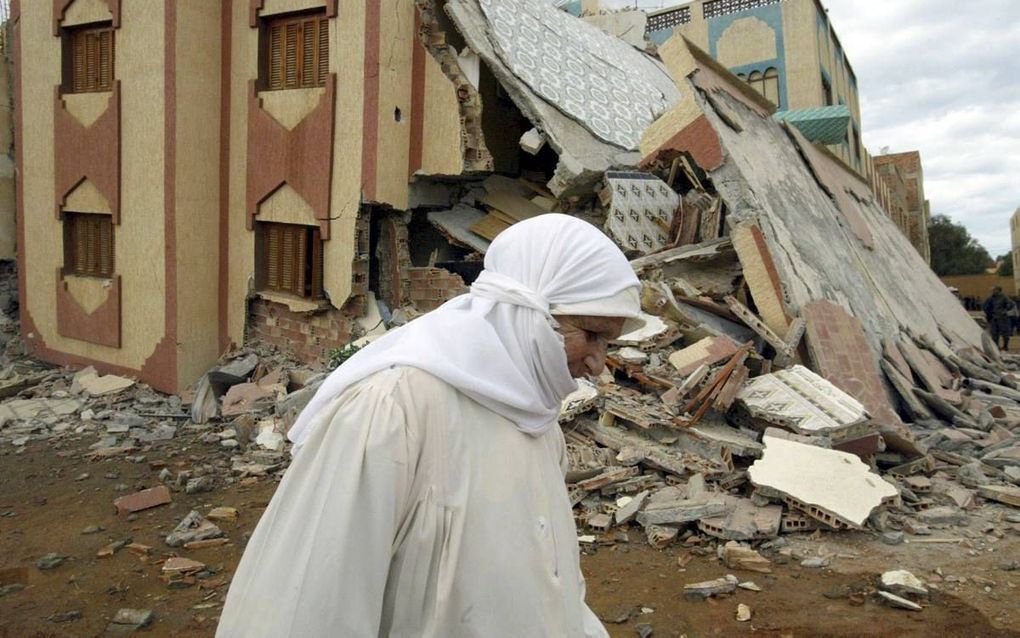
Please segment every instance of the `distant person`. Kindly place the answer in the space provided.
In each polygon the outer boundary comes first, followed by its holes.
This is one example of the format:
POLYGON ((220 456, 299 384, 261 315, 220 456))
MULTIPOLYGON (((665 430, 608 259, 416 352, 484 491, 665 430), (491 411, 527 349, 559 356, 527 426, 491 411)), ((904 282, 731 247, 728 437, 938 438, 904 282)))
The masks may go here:
POLYGON ((1001 340, 1001 349, 1007 350, 1012 329, 1011 314, 1017 312, 1016 305, 1010 298, 1004 295, 1001 287, 997 286, 993 288, 991 296, 984 301, 983 310, 988 323, 988 328, 995 343, 999 346, 1001 340))

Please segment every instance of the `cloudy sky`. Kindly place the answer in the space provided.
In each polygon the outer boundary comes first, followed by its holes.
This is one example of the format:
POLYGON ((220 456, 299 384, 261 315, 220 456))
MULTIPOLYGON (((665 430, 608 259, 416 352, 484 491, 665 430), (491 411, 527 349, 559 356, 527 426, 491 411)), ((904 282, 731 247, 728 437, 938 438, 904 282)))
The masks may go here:
MULTIPOLYGON (((865 145, 874 156, 887 146, 892 153, 920 149, 925 177, 925 190, 933 214, 946 214, 965 226, 994 257, 1010 250, 1009 218, 1020 205, 1020 0, 822 0, 858 78, 862 111, 862 133, 865 145)), ((637 6, 653 8, 681 3, 667 0, 637 0, 637 6)), ((608 6, 635 6, 635 0, 602 0, 608 6)))

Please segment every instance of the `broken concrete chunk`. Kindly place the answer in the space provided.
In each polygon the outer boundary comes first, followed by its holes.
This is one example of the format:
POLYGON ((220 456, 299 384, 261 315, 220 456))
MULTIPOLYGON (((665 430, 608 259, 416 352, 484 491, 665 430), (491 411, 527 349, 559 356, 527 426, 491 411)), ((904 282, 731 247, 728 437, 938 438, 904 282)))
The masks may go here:
POLYGON ((45 570, 53 569, 61 565, 67 557, 56 553, 48 553, 37 560, 35 564, 38 569, 45 570))
POLYGON ((947 525, 964 526, 968 524, 969 519, 966 513, 956 507, 950 506, 940 506, 926 509, 916 514, 916 517, 923 523, 930 525, 947 525))
POLYGON ((586 379, 581 379, 577 381, 578 386, 576 390, 565 397, 561 405, 561 410, 559 420, 562 423, 568 422, 585 412, 594 407, 599 395, 599 393, 595 385, 586 379))
POLYGON ((894 500, 898 495, 896 488, 874 473, 856 455, 815 447, 764 435, 765 453, 749 469, 751 484, 780 494, 787 503, 833 527, 861 527, 875 509, 886 502, 894 500))
POLYGON ((533 128, 523 134, 519 140, 519 144, 523 150, 532 155, 537 155, 545 145, 545 139, 537 129, 533 128))
POLYGON ((224 398, 221 413, 223 417, 230 417, 257 411, 257 402, 274 396, 274 393, 255 383, 242 383, 231 386, 224 398))
POLYGON ((113 503, 116 508, 119 515, 125 515, 154 507, 168 503, 172 501, 169 489, 165 486, 161 485, 115 499, 113 503))
POLYGON ((651 503, 636 515, 638 523, 645 527, 652 525, 681 525, 696 521, 700 519, 717 517, 727 513, 731 508, 722 495, 695 500, 686 500, 661 503, 651 503))
POLYGON ((877 593, 886 603, 892 607, 914 611, 921 611, 924 609, 921 606, 913 602, 885 591, 878 591, 877 593))
POLYGON ((692 373, 701 365, 713 365, 721 362, 731 357, 738 351, 739 347, 732 339, 724 336, 718 337, 707 337, 681 350, 675 351, 669 358, 670 363, 677 369, 678 374, 686 376, 692 373))
POLYGON ((100 375, 94 367, 90 366, 75 374, 72 380, 71 392, 77 394, 83 391, 87 392, 92 396, 102 396, 117 393, 134 385, 134 380, 114 375, 100 375))
POLYGON ((723 517, 704 518, 698 521, 698 529, 711 536, 729 540, 745 541, 775 538, 779 533, 782 517, 782 506, 776 505, 757 506, 749 500, 730 497, 729 501, 733 506, 733 510, 723 517))
POLYGON ((129 628, 133 630, 144 628, 150 624, 154 617, 152 610, 146 609, 121 608, 117 612, 111 622, 112 625, 119 626, 113 631, 119 631, 125 628, 129 628))
POLYGON ((170 534, 165 539, 166 544, 172 547, 178 547, 186 543, 201 540, 223 536, 223 532, 214 524, 204 518, 199 512, 192 510, 170 534))
POLYGON ((905 570, 885 571, 881 576, 881 588, 889 592, 900 595, 928 596, 928 591, 925 587, 923 582, 910 572, 905 570))
POLYGON ((679 533, 679 529, 675 527, 668 527, 656 525, 648 525, 645 529, 647 539, 649 544, 656 549, 663 549, 671 544, 675 540, 679 533))
POLYGON ((762 573, 771 573, 771 565, 770 561, 762 556, 756 551, 747 546, 734 541, 730 541, 723 546, 719 548, 718 552, 720 557, 727 566, 732 569, 740 569, 762 573))
POLYGON ((648 500, 649 495, 649 491, 646 490, 641 492, 622 505, 618 505, 615 515, 616 525, 622 525, 628 523, 636 516, 648 500))
POLYGON ((1020 507, 1020 488, 1009 486, 984 485, 978 488, 978 493, 981 497, 1016 507, 1020 507))
POLYGON ((693 599, 705 599, 714 596, 724 594, 731 594, 736 591, 737 583, 736 579, 723 578, 684 585, 683 593, 686 598, 693 599))
POLYGON ((746 622, 751 620, 752 615, 751 608, 745 604, 741 603, 742 604, 738 604, 736 615, 736 620, 739 622, 746 622))
POLYGON ((737 396, 737 401, 745 407, 752 416, 789 429, 799 434, 807 436, 841 430, 863 423, 869 418, 863 405, 828 381, 803 366, 796 365, 789 369, 761 376, 747 382, 737 396))

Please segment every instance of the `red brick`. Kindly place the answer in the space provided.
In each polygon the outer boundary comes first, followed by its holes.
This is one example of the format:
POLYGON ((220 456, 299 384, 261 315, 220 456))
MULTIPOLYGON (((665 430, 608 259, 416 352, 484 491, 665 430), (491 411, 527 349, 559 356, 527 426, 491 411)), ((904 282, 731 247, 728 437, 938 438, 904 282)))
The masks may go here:
POLYGON ((172 502, 169 490, 166 486, 161 486, 140 491, 133 494, 123 496, 115 499, 113 503, 116 508, 119 515, 125 515, 172 502))

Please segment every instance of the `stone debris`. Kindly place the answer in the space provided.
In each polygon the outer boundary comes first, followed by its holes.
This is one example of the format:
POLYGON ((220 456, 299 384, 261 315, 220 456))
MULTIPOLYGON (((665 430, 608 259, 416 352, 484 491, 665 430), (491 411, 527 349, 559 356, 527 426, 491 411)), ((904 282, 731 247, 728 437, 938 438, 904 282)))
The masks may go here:
POLYGON ((730 594, 734 593, 737 587, 738 581, 733 575, 729 575, 718 579, 684 585, 683 593, 686 598, 693 599, 703 599, 715 596, 730 594))
POLYGON ((736 620, 739 622, 746 622, 751 620, 752 615, 752 611, 750 607, 746 604, 740 603, 737 608, 736 615, 736 620))
POLYGON ((125 515, 170 503, 172 500, 169 489, 165 486, 161 485, 115 499, 113 503, 119 515, 125 515))
POLYGON ((904 596, 908 595, 926 597, 928 596, 928 591, 923 582, 910 572, 905 570, 885 571, 881 576, 881 589, 900 596, 904 596))
POLYGON ((165 539, 166 544, 172 547, 178 547, 190 542, 199 541, 223 536, 223 531, 213 523, 203 517, 199 512, 192 510, 165 539))
POLYGON ((151 624, 154 618, 153 610, 145 609, 122 608, 117 611, 107 630, 111 633, 129 632, 144 628, 151 624))
POLYGON ((135 384, 134 380, 114 375, 100 375, 93 367, 89 366, 75 374, 72 379, 71 392, 75 394, 86 392, 93 397, 119 393, 135 384))
POLYGON ((54 569, 62 564, 67 557, 56 553, 48 553, 37 560, 35 564, 38 569, 43 570, 47 570, 54 569))
POLYGON ((924 610, 921 606, 909 600, 885 591, 878 591, 877 593, 883 600, 887 604, 892 607, 902 609, 914 611, 920 611, 924 610))

